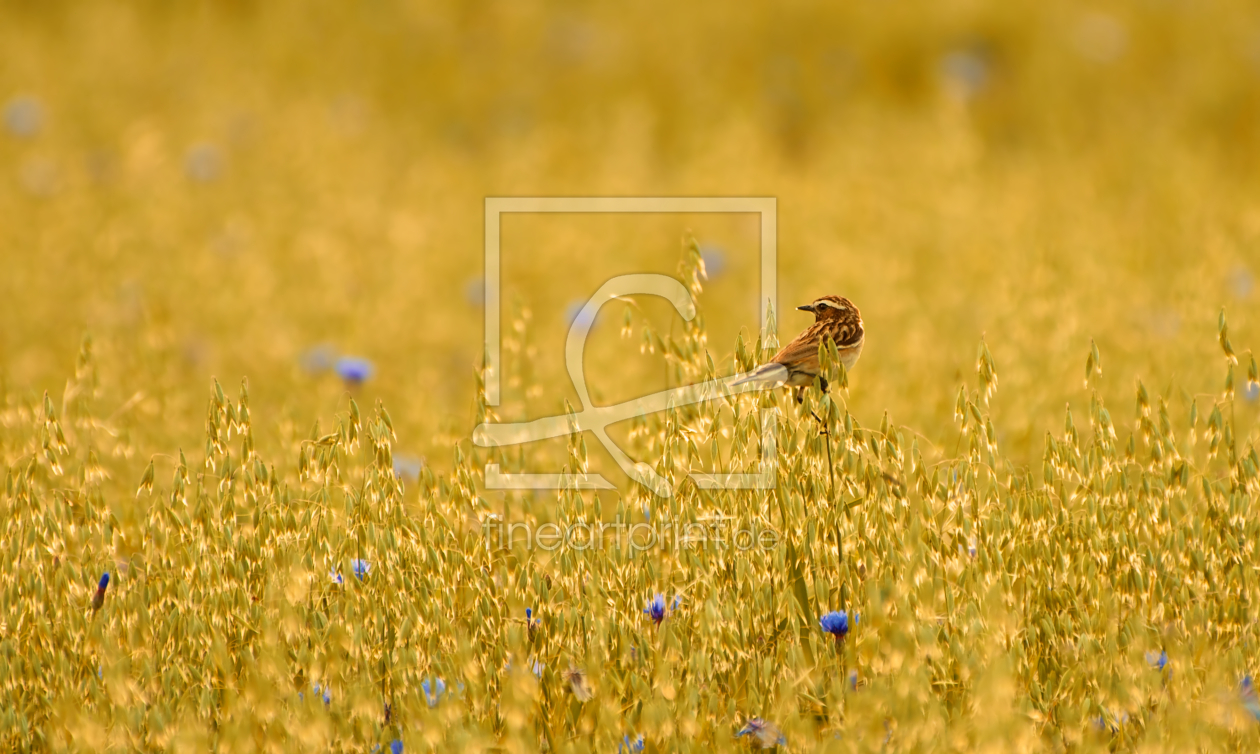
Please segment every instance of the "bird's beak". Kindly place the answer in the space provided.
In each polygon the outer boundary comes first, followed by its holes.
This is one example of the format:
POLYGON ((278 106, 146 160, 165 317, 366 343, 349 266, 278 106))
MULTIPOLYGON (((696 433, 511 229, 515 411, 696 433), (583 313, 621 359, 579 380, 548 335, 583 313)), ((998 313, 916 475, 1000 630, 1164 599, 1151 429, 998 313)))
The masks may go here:
POLYGON ((811 313, 815 311, 815 307, 811 304, 803 305, 797 307, 798 310, 804 311, 811 312, 811 313))

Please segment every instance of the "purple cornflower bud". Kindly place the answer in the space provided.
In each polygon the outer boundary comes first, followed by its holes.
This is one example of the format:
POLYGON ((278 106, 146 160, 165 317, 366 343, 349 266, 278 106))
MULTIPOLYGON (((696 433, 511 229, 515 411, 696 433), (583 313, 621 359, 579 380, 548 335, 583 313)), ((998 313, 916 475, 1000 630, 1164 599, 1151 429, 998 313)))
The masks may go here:
POLYGON ((657 593, 642 612, 649 615, 655 624, 659 625, 663 620, 666 614, 665 599, 663 594, 657 593))
POLYGON ((101 578, 97 589, 93 597, 91 605, 93 612, 97 611, 103 606, 107 587, 110 579, 110 575, 107 571, 101 578))

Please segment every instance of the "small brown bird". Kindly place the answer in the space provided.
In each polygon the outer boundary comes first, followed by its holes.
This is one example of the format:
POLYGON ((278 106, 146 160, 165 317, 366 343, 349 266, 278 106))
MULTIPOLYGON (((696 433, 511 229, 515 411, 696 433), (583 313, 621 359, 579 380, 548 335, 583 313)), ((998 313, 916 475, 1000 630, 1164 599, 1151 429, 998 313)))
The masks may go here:
MULTIPOLYGON (((779 351, 770 362, 764 364, 733 384, 758 383, 773 387, 784 386, 797 388, 797 401, 801 400, 803 388, 813 384, 820 371, 819 346, 829 335, 835 342, 841 362, 847 371, 856 364, 864 343, 864 327, 858 308, 846 298, 830 295, 819 298, 807 305, 799 306, 799 310, 812 312, 816 318, 814 323, 779 351)), ((821 388, 827 390, 827 383, 823 378, 821 388)))
POLYGON ((584 672, 576 667, 572 667, 564 673, 564 677, 569 683, 571 691, 580 702, 586 702, 593 698, 593 691, 584 672))

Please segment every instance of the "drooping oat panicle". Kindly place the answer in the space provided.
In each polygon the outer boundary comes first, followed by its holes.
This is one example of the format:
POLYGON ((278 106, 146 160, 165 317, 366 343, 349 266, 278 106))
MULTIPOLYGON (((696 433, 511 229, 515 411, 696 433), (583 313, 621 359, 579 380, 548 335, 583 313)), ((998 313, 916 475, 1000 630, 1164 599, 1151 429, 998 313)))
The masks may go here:
POLYGON ((986 342, 982 336, 977 357, 977 375, 981 386, 982 398, 986 406, 989 400, 996 391, 998 384, 998 378, 995 364, 986 342))
POLYGON ((1095 341, 1091 339, 1090 353, 1087 359, 1085 367, 1085 387, 1089 388, 1090 379, 1094 377, 1102 374, 1101 359, 1095 341))
POLYGON ((1218 341, 1225 355, 1227 363, 1231 366, 1238 364, 1237 357, 1233 350, 1228 337, 1228 328, 1225 315, 1225 310, 1223 307, 1220 312, 1218 323, 1218 341))

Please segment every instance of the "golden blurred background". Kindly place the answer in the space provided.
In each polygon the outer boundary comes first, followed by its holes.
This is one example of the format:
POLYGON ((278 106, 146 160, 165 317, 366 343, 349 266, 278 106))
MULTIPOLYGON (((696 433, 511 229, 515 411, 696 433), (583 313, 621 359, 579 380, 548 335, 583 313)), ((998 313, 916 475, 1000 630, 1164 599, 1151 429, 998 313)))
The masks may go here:
MULTIPOLYGON (((861 307, 869 335, 848 404, 866 426, 889 414, 947 453, 958 436, 951 417, 959 385, 974 386, 977 345, 983 335, 1001 374, 992 412, 1004 453, 1035 464, 1046 430, 1062 427, 1064 405, 1088 406, 1082 371, 1093 338, 1103 355, 1102 392, 1122 428, 1129 425, 1136 377, 1177 412, 1224 385, 1216 318, 1225 306, 1236 351, 1255 343, 1260 256, 1260 8, 1245 2, 858 2, 854 3, 238 2, 10 3, 0 13, 0 301, 0 385, 9 404, 60 396, 85 333, 93 335, 106 411, 117 428, 116 473, 132 485, 152 454, 200 448, 212 376, 229 388, 248 376, 258 446, 287 444, 346 406, 347 386, 329 368, 340 355, 370 359, 374 372, 354 393, 360 404, 383 400, 400 435, 396 451, 448 466, 452 443, 467 440, 473 421, 474 372, 482 351, 483 204, 485 196, 776 196, 778 204, 780 339, 791 338, 809 319, 787 307, 833 292, 861 307)), ((516 215, 503 223, 505 317, 529 309, 536 391, 530 418, 554 413, 574 394, 563 371, 562 345, 573 307, 615 273, 674 270, 687 237, 696 237, 710 269, 702 304, 714 360, 729 373, 736 334, 755 337, 758 239, 755 217, 709 215, 609 216, 516 215)), ((607 306, 588 349, 588 380, 601 401, 623 400, 664 386, 662 359, 619 337, 621 311, 607 306)), ((1239 373, 1239 433, 1255 424, 1257 401, 1239 373)), ((668 309, 643 305, 655 328, 669 332, 668 309)))

